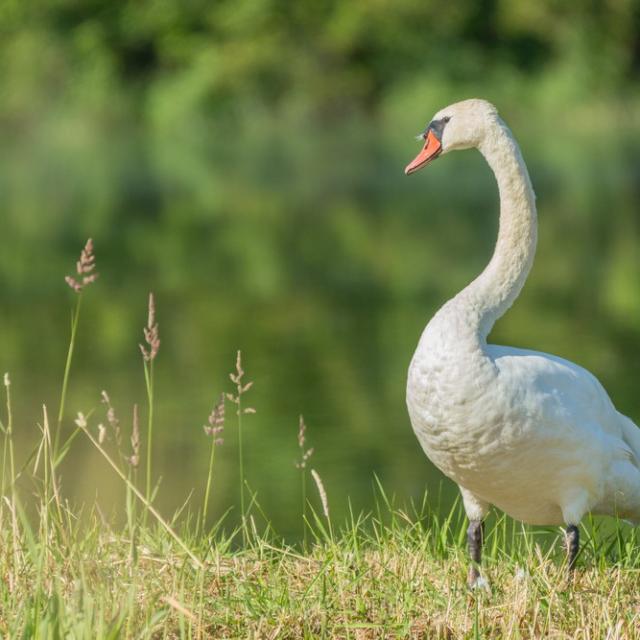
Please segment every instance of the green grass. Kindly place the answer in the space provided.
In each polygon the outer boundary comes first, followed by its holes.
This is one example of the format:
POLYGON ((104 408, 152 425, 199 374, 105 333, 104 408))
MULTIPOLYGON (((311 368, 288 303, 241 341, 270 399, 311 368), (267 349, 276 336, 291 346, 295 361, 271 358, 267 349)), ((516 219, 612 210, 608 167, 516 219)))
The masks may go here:
POLYGON ((80 525, 76 515, 63 506, 61 519, 43 500, 36 520, 28 519, 19 503, 2 506, 0 559, 3 581, 0 590, 0 632, 7 637, 81 637, 351 638, 440 637, 446 638, 633 637, 640 627, 639 612, 640 549, 633 533, 619 529, 604 538, 588 536, 574 585, 567 582, 558 541, 543 546, 536 543, 535 535, 501 520, 489 531, 485 572, 491 584, 491 592, 469 593, 465 584, 466 555, 461 544, 464 532, 462 515, 457 507, 444 520, 427 510, 409 515, 379 502, 384 522, 376 515, 354 518, 331 538, 321 517, 316 515, 309 527, 311 541, 306 552, 283 544, 274 534, 261 531, 251 515, 245 532, 224 533, 221 526, 196 537, 193 519, 165 525, 138 526, 135 540, 126 530, 115 529, 94 513, 80 525))
MULTIPOLYGON (((143 436, 135 408, 132 434, 123 434, 106 393, 107 427, 101 425, 95 413, 78 414, 73 429, 64 420, 65 395, 71 378, 74 341, 81 324, 78 305, 74 314, 59 413, 52 435, 47 408, 43 406, 39 445, 26 460, 16 460, 10 378, 5 376, 6 410, 1 424, 3 468, 0 520, 0 636, 15 638, 371 638, 631 638, 640 636, 640 544, 635 530, 614 521, 587 521, 582 528, 583 547, 574 581, 568 581, 559 530, 531 530, 497 514, 488 524, 483 567, 491 589, 469 592, 466 586, 465 518, 459 503, 444 512, 437 496, 426 494, 421 503, 402 507, 389 498, 376 478, 372 513, 351 515, 344 523, 333 522, 320 476, 309 465, 312 450, 306 448, 302 417, 298 436, 303 497, 300 516, 305 522, 305 537, 296 545, 288 544, 277 534, 245 480, 242 452, 238 461, 240 524, 232 530, 224 517, 213 528, 206 525, 209 500, 215 488, 215 452, 222 436, 241 438, 242 417, 255 412, 244 397, 251 387, 238 357, 231 379, 235 388, 214 407, 205 430, 211 445, 208 468, 203 469, 204 504, 189 499, 170 519, 158 511, 150 481, 151 420, 143 436), (91 443, 112 469, 114 481, 122 483, 122 525, 105 518, 96 505, 80 509, 67 504, 57 471, 63 456, 81 437, 91 443), (228 403, 236 429, 225 423, 224 402, 228 403)), ((154 401, 150 359, 144 359, 149 407, 154 401)), ((146 345, 159 347, 158 329, 153 335, 145 333, 146 345)), ((151 311, 146 331, 155 326, 151 311)))

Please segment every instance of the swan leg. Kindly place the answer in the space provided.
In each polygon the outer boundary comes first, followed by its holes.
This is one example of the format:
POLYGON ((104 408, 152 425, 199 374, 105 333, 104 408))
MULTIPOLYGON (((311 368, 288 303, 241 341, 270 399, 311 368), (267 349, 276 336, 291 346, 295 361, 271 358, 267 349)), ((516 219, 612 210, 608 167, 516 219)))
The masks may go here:
POLYGON ((484 538, 484 522, 481 520, 471 520, 467 532, 467 538, 469 553, 471 561, 468 574, 468 584, 470 588, 474 588, 478 585, 481 578, 479 568, 481 563, 482 549, 484 538))
POLYGON ((480 572, 480 568, 484 535, 484 526, 483 521, 489 510, 489 504, 463 487, 460 488, 466 514, 469 520, 469 525, 467 531, 467 541, 471 562, 468 573, 468 585, 470 589, 481 588, 489 588, 488 582, 482 576, 480 572))
POLYGON ((575 568, 576 561, 579 550, 579 528, 575 525, 568 525, 565 532, 567 552, 569 577, 571 576, 575 568))

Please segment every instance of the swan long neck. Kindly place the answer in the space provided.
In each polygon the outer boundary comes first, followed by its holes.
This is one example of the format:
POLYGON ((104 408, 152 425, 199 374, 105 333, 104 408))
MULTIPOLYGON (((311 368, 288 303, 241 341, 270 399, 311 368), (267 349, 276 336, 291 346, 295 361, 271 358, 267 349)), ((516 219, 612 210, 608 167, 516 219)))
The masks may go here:
POLYGON ((518 146, 505 124, 497 118, 478 147, 493 171, 497 181, 500 199, 499 233, 493 255, 485 270, 454 299, 456 306, 462 305, 470 327, 477 332, 481 340, 485 341, 494 324, 509 308, 520 293, 533 263, 537 239, 537 220, 534 194, 527 169, 518 146))

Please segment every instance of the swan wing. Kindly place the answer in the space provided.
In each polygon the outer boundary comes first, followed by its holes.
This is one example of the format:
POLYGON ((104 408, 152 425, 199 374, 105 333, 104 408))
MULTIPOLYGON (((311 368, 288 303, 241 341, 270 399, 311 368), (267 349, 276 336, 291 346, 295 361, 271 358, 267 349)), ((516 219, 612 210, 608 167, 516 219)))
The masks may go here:
POLYGON ((579 365, 554 355, 535 351, 495 345, 489 345, 487 351, 500 375, 510 389, 527 391, 529 395, 523 396, 524 410, 537 413, 547 424, 594 436, 596 431, 618 440, 617 445, 624 456, 633 459, 635 465, 640 465, 640 429, 628 418, 617 411, 605 389, 595 376, 579 365))
POLYGON ((622 515, 637 521, 640 517, 640 430, 632 420, 617 411, 603 386, 592 373, 572 362, 556 356, 535 351, 490 345, 488 351, 506 388, 510 389, 521 411, 537 425, 533 437, 543 446, 549 447, 547 452, 557 465, 565 467, 564 481, 569 485, 575 481, 575 492, 579 493, 581 487, 586 488, 585 507, 597 513, 622 515))

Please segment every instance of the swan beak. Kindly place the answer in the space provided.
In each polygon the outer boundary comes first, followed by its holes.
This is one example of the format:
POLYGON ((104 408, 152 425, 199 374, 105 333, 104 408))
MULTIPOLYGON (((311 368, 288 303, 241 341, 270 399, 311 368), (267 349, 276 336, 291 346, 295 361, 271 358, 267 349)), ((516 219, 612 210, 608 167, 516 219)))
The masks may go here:
POLYGON ((438 156, 442 150, 442 146, 440 141, 432 130, 430 128, 427 132, 426 140, 423 148, 413 161, 405 167, 405 174, 410 175, 427 164, 438 156))

